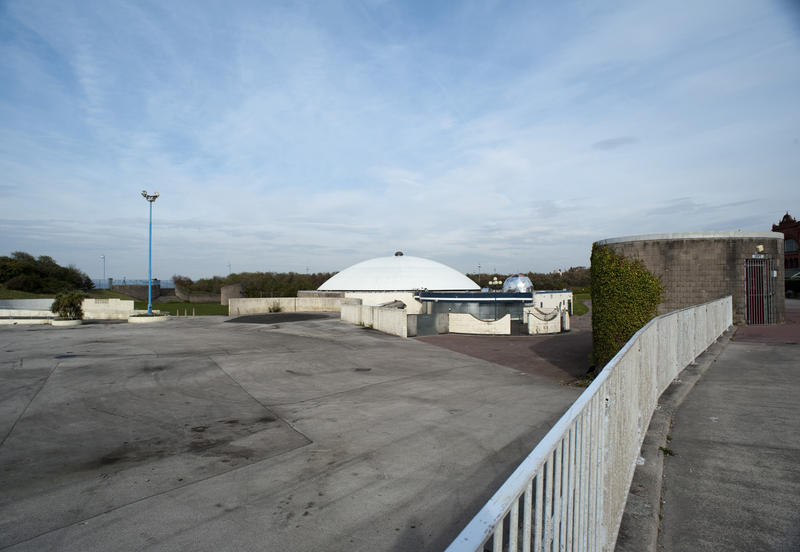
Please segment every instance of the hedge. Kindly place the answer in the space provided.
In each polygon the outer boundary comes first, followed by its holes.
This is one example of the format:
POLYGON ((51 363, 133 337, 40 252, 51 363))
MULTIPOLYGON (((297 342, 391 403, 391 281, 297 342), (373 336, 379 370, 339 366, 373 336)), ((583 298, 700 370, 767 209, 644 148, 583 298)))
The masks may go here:
POLYGON ((653 274, 638 260, 630 260, 606 246, 594 245, 592 250, 591 261, 591 278, 593 353, 594 366, 597 371, 609 361, 639 329, 657 315, 657 306, 662 302, 664 289, 659 278, 653 274))

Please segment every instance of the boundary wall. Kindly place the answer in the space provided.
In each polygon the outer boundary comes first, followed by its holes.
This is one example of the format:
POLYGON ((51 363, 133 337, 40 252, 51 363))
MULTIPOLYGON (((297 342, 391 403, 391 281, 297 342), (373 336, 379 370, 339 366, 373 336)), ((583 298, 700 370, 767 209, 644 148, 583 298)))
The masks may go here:
POLYGON ((493 550, 523 550, 614 550, 619 528, 640 449, 659 397, 675 378, 733 324, 733 300, 728 297, 659 316, 640 329, 605 367, 590 385, 450 545, 445 552, 482 551, 492 545, 493 550))
POLYGON ((404 338, 408 337, 408 326, 406 309, 365 305, 361 304, 361 299, 343 299, 341 305, 341 320, 354 324, 365 326, 392 335, 400 336, 404 338))
POLYGON ((511 335, 511 315, 507 314, 497 320, 482 320, 469 313, 451 313, 449 315, 449 333, 460 334, 504 335, 511 335))
MULTIPOLYGON (((91 320, 127 319, 129 315, 134 314, 134 301, 115 298, 88 298, 83 300, 82 307, 84 314, 84 319, 91 320)), ((58 316, 50 310, 54 299, 46 299, 20 300, 8 300, 0 303, 0 317, 9 318, 54 318, 58 316)))
POLYGON ((229 316, 237 316, 249 314, 258 314, 269 313, 271 308, 279 307, 281 312, 340 312, 343 299, 336 297, 279 297, 275 298, 229 298, 229 316))

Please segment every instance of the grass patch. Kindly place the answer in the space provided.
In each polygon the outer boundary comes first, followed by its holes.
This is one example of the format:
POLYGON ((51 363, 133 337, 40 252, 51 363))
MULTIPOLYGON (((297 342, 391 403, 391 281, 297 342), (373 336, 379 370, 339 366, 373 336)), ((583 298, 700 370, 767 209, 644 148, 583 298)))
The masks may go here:
POLYGON ((55 298, 55 293, 47 294, 40 294, 8 289, 4 286, 0 285, 0 299, 4 300, 19 299, 55 298))
POLYGON ((584 315, 589 312, 589 308, 579 299, 575 298, 573 302, 573 316, 580 316, 584 315))
POLYGON ((573 316, 580 316, 584 315, 589 312, 589 307, 582 301, 587 300, 591 300, 591 293, 583 288, 578 288, 579 291, 573 291, 573 316))
MULTIPOLYGON (((157 310, 175 316, 184 316, 187 312, 190 317, 193 313, 198 316, 213 315, 228 315, 228 306, 217 303, 201 303, 179 302, 170 302, 166 303, 153 303, 153 310, 157 310)), ((138 310, 147 310, 147 301, 135 301, 134 308, 138 310)))
POLYGON ((674 456, 675 454, 675 452, 669 448, 665 447, 659 447, 659 450, 662 451, 665 456, 674 456))
POLYGON ((132 297, 117 291, 110 290, 104 289, 95 289, 85 293, 89 298, 98 299, 108 298, 109 299, 114 298, 122 300, 136 300, 132 297))

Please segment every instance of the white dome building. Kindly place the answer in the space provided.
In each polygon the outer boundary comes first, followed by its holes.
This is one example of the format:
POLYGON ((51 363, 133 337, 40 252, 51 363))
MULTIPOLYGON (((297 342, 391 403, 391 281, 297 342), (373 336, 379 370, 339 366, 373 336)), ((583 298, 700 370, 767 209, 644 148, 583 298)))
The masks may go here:
POLYGON ((443 291, 463 291, 480 290, 479 286, 463 274, 448 266, 431 260, 412 256, 406 256, 399 252, 393 256, 376 258, 361 262, 343 270, 332 277, 319 287, 318 290, 332 292, 336 291, 345 292, 345 297, 362 299, 364 305, 380 305, 395 301, 401 301, 406 304, 409 313, 418 313, 423 305, 414 299, 414 290, 443 291))

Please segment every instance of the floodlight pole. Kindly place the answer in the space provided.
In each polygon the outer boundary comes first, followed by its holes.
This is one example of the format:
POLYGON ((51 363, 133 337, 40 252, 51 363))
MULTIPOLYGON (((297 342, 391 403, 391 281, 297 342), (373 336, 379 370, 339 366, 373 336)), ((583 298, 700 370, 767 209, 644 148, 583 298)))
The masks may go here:
POLYGON ((159 196, 159 194, 156 190, 152 196, 147 194, 145 189, 141 193, 144 198, 149 202, 149 228, 148 251, 148 315, 152 315, 152 283, 151 270, 152 262, 151 264, 152 254, 152 205, 159 196))
POLYGON ((100 257, 103 261, 103 281, 105 284, 106 276, 106 257, 105 255, 101 255, 100 257))

